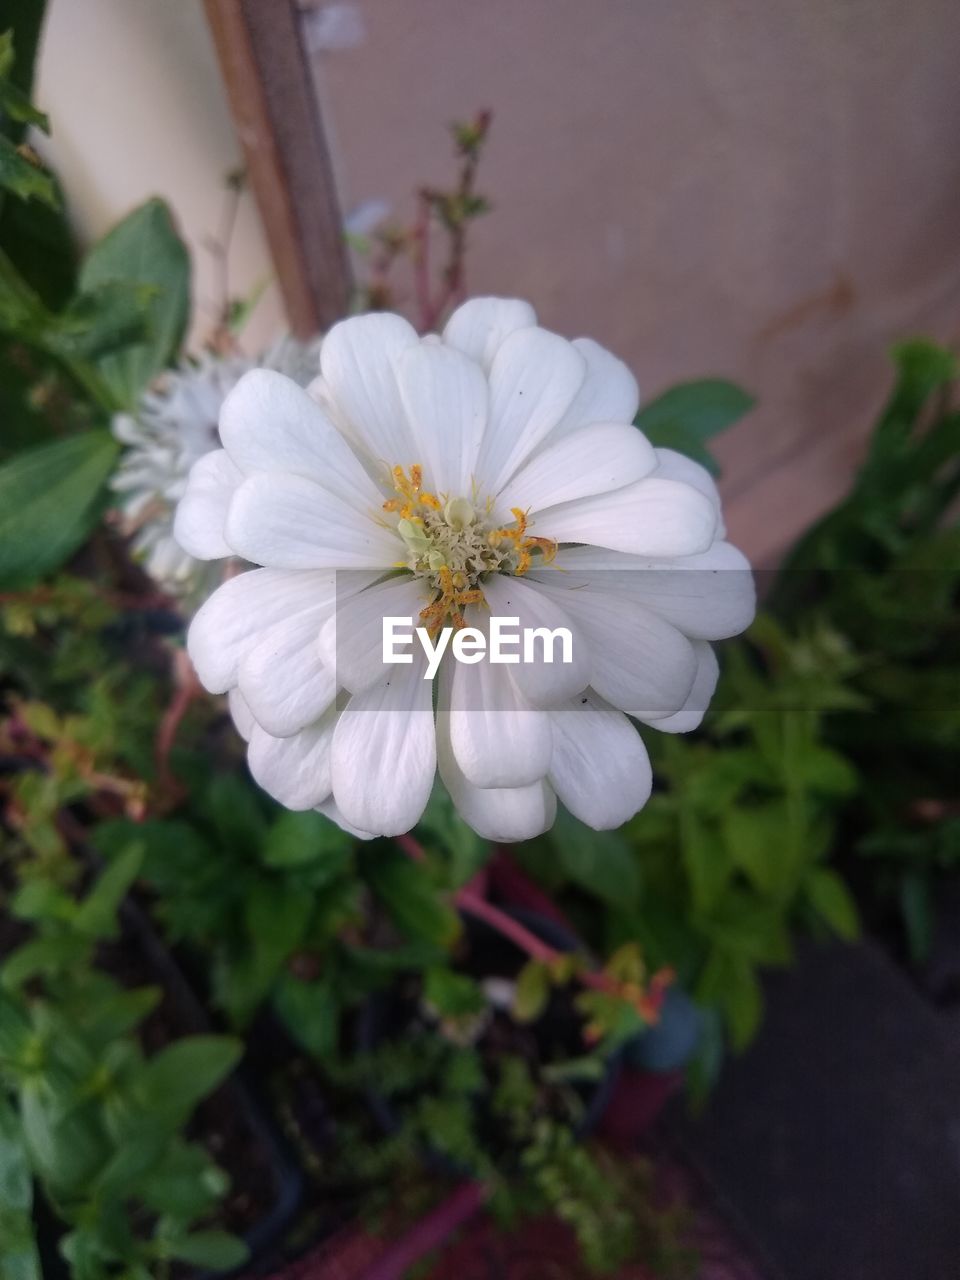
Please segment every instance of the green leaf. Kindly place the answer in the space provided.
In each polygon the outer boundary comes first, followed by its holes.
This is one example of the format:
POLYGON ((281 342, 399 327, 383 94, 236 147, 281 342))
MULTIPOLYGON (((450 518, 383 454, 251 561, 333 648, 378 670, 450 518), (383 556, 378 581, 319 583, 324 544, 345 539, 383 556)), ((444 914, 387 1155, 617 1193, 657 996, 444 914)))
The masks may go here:
POLYGON ((763 1005, 762 994, 754 967, 749 961, 716 947, 711 951, 697 986, 696 995, 698 1001, 719 1008, 728 1029, 733 1047, 738 1050, 744 1049, 756 1033, 762 1014, 763 1005))
POLYGON ((477 983, 470 977, 442 967, 433 967, 424 974, 423 993, 424 999, 443 1018, 453 1018, 470 1017, 483 1012, 487 1007, 486 998, 477 983))
POLYGON ((81 292, 73 297, 66 308, 59 312, 50 326, 44 342, 45 349, 65 359, 92 361, 142 342, 148 332, 148 310, 155 291, 150 287, 127 282, 110 282, 91 292, 81 292))
POLYGON ((687 810, 682 814, 681 829, 681 857, 690 883, 694 912, 701 914, 708 913, 716 903, 729 881, 732 864, 725 845, 716 826, 702 821, 697 814, 687 810))
POLYGON ((679 384, 669 389, 639 411, 634 424, 657 446, 676 449, 704 465, 715 475, 718 470, 716 464, 704 446, 705 442, 744 416, 754 405, 754 399, 735 383, 722 379, 703 379, 679 384))
POLYGON ((59 199, 56 186, 51 176, 33 159, 31 154, 14 145, 9 139, 0 135, 0 187, 25 200, 36 199, 54 209, 59 208, 59 199))
POLYGON ((173 1259, 199 1267, 206 1267, 215 1270, 229 1270, 243 1265, 249 1258, 249 1249, 241 1239, 224 1231, 208 1230, 196 1232, 167 1243, 165 1252, 173 1259))
POLYGON ((49 118, 32 104, 28 96, 7 78, 0 74, 0 113, 16 123, 33 125, 49 135, 49 118))
POLYGON ((149 286, 154 292, 145 309, 149 339, 118 354, 105 357, 100 363, 101 373, 122 406, 132 409, 151 380, 178 358, 190 312, 190 265, 188 253, 175 228, 168 207, 159 199, 150 199, 113 228, 88 254, 78 275, 81 293, 91 293, 110 283, 149 286))
POLYGON ((335 1052, 338 1040, 340 1008, 334 991, 323 981, 305 982, 285 972, 278 982, 273 994, 273 1007, 292 1035, 307 1051, 322 1060, 335 1052))
POLYGON ((98 499, 115 460, 118 446, 108 433, 96 430, 19 454, 0 468, 0 589, 22 588, 60 566, 81 544, 98 518, 98 499))
POLYGON ((560 811, 549 835, 559 857, 560 862, 569 879, 611 905, 628 908, 636 904, 640 894, 640 874, 637 860, 628 842, 618 832, 596 831, 587 827, 565 811, 560 811))
POLYGON ((804 882, 804 887, 809 901, 818 915, 841 938, 848 941, 856 940, 860 931, 858 911, 850 893, 842 879, 834 871, 818 866, 809 872, 804 882))
POLYGON ((315 887, 338 876, 348 865, 354 843, 354 838, 316 811, 302 812, 286 812, 280 815, 268 831, 261 852, 261 860, 266 866, 277 869, 291 869, 309 865, 315 871, 309 882, 315 887), (316 872, 319 868, 328 873, 318 880, 316 872))
POLYGON ((138 1092, 145 1106, 177 1122, 185 1121, 198 1103, 217 1088, 233 1069, 243 1053, 243 1043, 231 1037, 212 1035, 198 1035, 185 1038, 166 1047, 141 1067, 138 1077, 138 1092))
POLYGON ((117 936, 117 915, 120 905, 139 874, 143 862, 144 848, 142 844, 136 843, 131 845, 101 873, 95 884, 79 907, 73 919, 73 927, 84 936, 94 939, 112 938, 117 936))
POLYGON ((457 913, 442 899, 425 866, 414 862, 394 848, 377 848, 365 862, 365 869, 372 889, 381 900, 399 928, 412 937, 446 947, 453 943, 461 930, 457 913))
POLYGON ((138 1191, 145 1204, 155 1212, 182 1223, 189 1223, 205 1215, 229 1188, 229 1178, 218 1166, 214 1165, 206 1152, 198 1145, 174 1140, 156 1166, 142 1178, 138 1191))
POLYGON ((530 961, 521 970, 517 978, 512 1013, 517 1022, 526 1023, 536 1021, 543 1013, 549 1000, 551 985, 551 976, 547 965, 541 962, 530 961))
POLYGON ((29 1212, 33 1201, 32 1178, 19 1119, 13 1107, 4 1094, 0 1091, 0 1209, 29 1212))

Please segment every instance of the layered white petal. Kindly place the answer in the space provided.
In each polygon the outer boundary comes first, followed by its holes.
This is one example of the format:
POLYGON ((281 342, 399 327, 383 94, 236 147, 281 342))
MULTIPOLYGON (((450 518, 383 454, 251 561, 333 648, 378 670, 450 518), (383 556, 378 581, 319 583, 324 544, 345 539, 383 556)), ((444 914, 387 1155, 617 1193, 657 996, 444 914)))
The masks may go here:
POLYGON ((451 744, 449 702, 452 668, 447 667, 441 670, 441 684, 436 729, 439 774, 460 816, 482 837, 493 841, 512 842, 533 838, 552 827, 556 812, 556 795, 544 779, 522 787, 484 789, 477 787, 466 778, 458 763, 451 744))
POLYGON ((719 665, 715 654, 710 644, 704 641, 694 641, 693 645, 697 656, 698 664, 696 676, 690 693, 682 708, 669 717, 645 720, 650 726, 663 732, 674 733, 689 732, 699 727, 715 691, 719 676, 719 665))
POLYGON ((389 468, 414 462, 414 443, 402 406, 396 372, 399 359, 403 352, 420 344, 420 339, 411 325, 398 315, 377 313, 347 319, 335 325, 326 336, 321 349, 320 364, 324 387, 337 406, 336 421, 369 456, 389 468))
POLYGON ((336 711, 332 710, 322 720, 296 734, 286 737, 273 737, 258 725, 254 727, 249 741, 248 762, 251 774, 260 786, 287 808, 300 811, 316 807, 331 795, 331 748, 336 722, 336 711))
POLYGON ((242 738, 248 742, 256 725, 255 719, 239 689, 235 687, 228 691, 227 697, 229 711, 235 727, 242 738))
POLYGON ((367 841, 377 838, 377 833, 362 830, 354 826, 346 820, 332 797, 315 806, 316 810, 332 821, 343 830, 356 838, 367 841))
POLYGON ((368 516, 305 477, 290 474, 258 472, 246 479, 233 496, 227 517, 226 538, 236 553, 257 564, 284 569, 388 569, 397 559, 402 548, 396 534, 377 522, 373 512, 368 516))
POLYGON ((515 787, 528 785, 544 777, 549 767, 552 748, 550 722, 546 712, 532 708, 520 694, 509 675, 510 666, 492 663, 485 655, 483 661, 473 664, 454 661, 450 692, 449 727, 451 745, 459 767, 469 782, 482 788, 515 787))
POLYGON ((487 422, 489 397, 487 381, 479 365, 459 351, 438 342, 421 344, 404 352, 398 363, 398 380, 401 398, 415 445, 415 452, 410 458, 422 464, 428 489, 454 496, 469 495, 480 448, 487 422))
POLYGON ((472 299, 463 304, 453 312, 443 331, 443 341, 462 352, 488 372, 501 345, 509 335, 519 329, 536 326, 536 315, 530 304, 519 300, 488 297, 472 299))
POLYGON ((613 829, 625 822, 643 807, 652 792, 652 773, 649 758, 640 736, 625 715, 609 706, 592 692, 576 699, 563 710, 551 712, 553 735, 553 753, 548 777, 560 800, 573 815, 594 829, 613 829))
POLYGON ((229 504, 243 476, 223 449, 218 449, 205 454, 191 468, 186 490, 178 505, 173 526, 174 537, 181 548, 195 558, 201 560, 219 559, 234 554, 224 535, 229 504))
POLYGON ((544 446, 512 477, 497 497, 496 514, 499 522, 509 522, 511 509, 515 507, 534 513, 553 506, 580 498, 607 493, 639 480, 653 472, 657 465, 655 450, 635 427, 618 424, 599 424, 571 432, 558 442, 544 446))
POLYGON ((334 736, 332 763, 333 797, 346 820, 356 828, 382 835, 398 835, 410 830, 421 816, 429 798, 436 769, 436 741, 432 705, 432 682, 423 679, 424 663, 417 661, 411 666, 395 666, 386 680, 361 694, 353 695, 340 717, 334 736))
POLYGON ((726 535, 722 519, 721 500, 715 481, 706 468, 680 452, 665 448, 656 448, 657 464, 656 476, 663 479, 675 480, 692 486, 697 489, 712 501, 718 514, 718 525, 716 537, 721 539, 726 535))
POLYGON ((538 513, 535 533, 559 542, 584 543, 634 554, 652 556, 688 556, 706 551, 712 543, 717 524, 717 512, 711 501, 691 486, 670 480, 648 477, 611 493, 567 503, 538 513))
POLYGON ((240 659, 277 623, 296 618, 300 613, 333 604, 335 597, 335 575, 329 572, 290 572, 273 569, 258 569, 236 576, 220 586, 198 611, 190 625, 187 638, 188 651, 201 683, 212 693, 224 693, 237 683, 240 659))
POLYGON ((610 422, 631 424, 639 408, 639 391, 635 377, 625 364, 602 346, 589 338, 577 338, 572 344, 585 360, 586 374, 580 390, 555 429, 556 438, 592 423, 610 422))
POLYGON ((484 592, 492 615, 503 618, 518 617, 521 634, 541 628, 552 634, 560 628, 569 629, 571 637, 571 663, 562 662, 563 651, 560 640, 548 647, 546 641, 537 640, 535 652, 537 661, 508 666, 510 678, 523 698, 533 706, 541 708, 561 705, 589 685, 592 667, 588 645, 583 634, 555 598, 540 590, 533 584, 513 576, 491 575, 484 583, 484 592), (545 661, 547 651, 553 653, 553 662, 545 661))
POLYGON ((294 734, 317 720, 334 699, 337 689, 334 673, 320 659, 318 637, 321 627, 330 615, 333 605, 305 611, 272 627, 240 661, 238 673, 239 687, 256 720, 271 735, 282 737, 294 734))
POLYGON ((679 631, 659 616, 630 600, 595 590, 579 590, 541 584, 541 589, 552 595, 571 616, 582 632, 588 645, 592 664, 591 686, 613 706, 642 719, 670 716, 684 705, 692 688, 697 669, 697 656, 690 641, 679 631))
POLYGON ((402 671, 406 665, 411 665, 420 644, 414 635, 411 645, 398 651, 410 655, 411 663, 386 666, 383 661, 383 621, 386 616, 411 619, 414 628, 420 625, 419 614, 428 599, 422 588, 410 574, 379 583, 340 601, 319 634, 318 655, 332 671, 338 684, 354 693, 360 693, 388 676, 391 670, 402 671))
POLYGON ((290 378, 269 369, 256 369, 247 373, 226 397, 220 416, 220 436, 230 457, 243 474, 280 471, 307 477, 364 511, 377 511, 383 498, 345 440, 315 401, 290 378))
POLYGON ((733 544, 718 542, 701 554, 675 558, 655 558, 629 555, 593 547, 562 547, 551 567, 530 573, 529 581, 556 582, 555 569, 563 570, 563 585, 569 589, 595 589, 632 598, 665 618, 691 638, 718 640, 738 635, 750 626, 756 611, 756 588, 749 562, 733 544))
POLYGON ((490 415, 478 462, 478 477, 487 492, 499 492, 509 478, 558 423, 581 386, 585 373, 584 358, 564 339, 541 328, 522 328, 507 337, 498 349, 490 371, 490 415))

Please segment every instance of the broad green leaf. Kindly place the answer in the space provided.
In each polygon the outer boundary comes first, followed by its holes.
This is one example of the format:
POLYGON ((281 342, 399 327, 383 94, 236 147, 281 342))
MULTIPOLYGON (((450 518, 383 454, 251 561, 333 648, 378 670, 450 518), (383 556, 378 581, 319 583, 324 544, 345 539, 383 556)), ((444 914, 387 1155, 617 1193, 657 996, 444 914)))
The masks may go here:
POLYGON ((58 192, 52 178, 29 153, 11 143, 6 137, 0 136, 0 187, 23 200, 36 199, 53 208, 57 208, 59 204, 58 192))
POLYGON ((145 1106, 180 1122, 186 1119, 201 1100, 216 1089, 231 1072, 244 1052, 242 1042, 230 1037, 214 1035, 197 1035, 185 1038, 165 1047, 142 1067, 138 1077, 138 1092, 145 1106))
POLYGON ((175 1139, 157 1165, 141 1179, 138 1192, 147 1206, 155 1212, 183 1223, 188 1223, 204 1216, 230 1187, 229 1177, 210 1158, 200 1146, 175 1139))
POLYGON ((33 1200, 32 1180, 19 1117, 4 1093, 0 1092, 0 1209, 29 1213, 33 1200))
POLYGON ((833 871, 826 868, 818 867, 811 870, 804 881, 804 887, 809 901, 816 912, 832 931, 844 940, 851 941, 859 936, 860 928, 858 911, 850 893, 842 879, 833 871))
POLYGON ((92 293, 107 284, 148 285, 154 292, 145 312, 150 337, 142 343, 99 361, 101 373, 123 407, 132 408, 151 380, 178 357, 189 317, 190 299, 190 265, 188 253, 175 228, 168 207, 159 199, 150 199, 113 228, 87 255, 78 274, 81 293, 92 293))
POLYGON ((57 1195, 78 1195, 92 1179, 108 1157, 108 1148, 91 1104, 63 1112, 66 1099, 55 1096, 53 1082, 34 1076, 23 1082, 20 1097, 20 1106, 23 1134, 33 1167, 47 1186, 57 1195))
POLYGON ((310 882, 315 888, 328 877, 317 878, 317 869, 329 870, 329 879, 335 878, 347 866, 354 842, 348 834, 317 812, 286 812, 280 815, 270 828, 263 843, 261 856, 264 865, 278 869, 290 869, 308 865, 314 870, 310 882))
POLYGON ((681 817, 681 857, 690 883, 694 912, 700 914, 710 913, 729 881, 732 865, 726 846, 715 824, 706 823, 695 813, 686 810, 681 817))
POLYGON ((365 870, 371 886, 399 927, 410 936, 447 947, 455 940, 460 930, 459 920, 455 911, 445 902, 432 882, 427 869, 423 864, 413 862, 396 849, 377 848, 366 861, 365 870))
POLYGON ((565 811, 560 811, 549 835, 564 871, 573 882, 606 902, 626 909, 636 904, 640 894, 640 874, 637 860, 627 840, 617 832, 599 832, 587 827, 565 811))
POLYGON ((166 1250, 171 1258, 196 1266, 220 1270, 228 1270, 241 1266, 249 1258, 249 1249, 241 1239, 224 1231, 208 1230, 196 1232, 167 1243, 166 1250))
POLYGON ((19 454, 0 468, 0 588, 7 590, 26 586, 58 567, 78 548, 93 526, 99 513, 98 500, 115 461, 118 445, 107 432, 93 431, 19 454))
POLYGON ((795 889, 795 869, 783 836, 791 818, 782 798, 758 804, 733 806, 723 815, 722 828, 727 857, 762 893, 786 900, 795 889))
POLYGON ((756 403, 748 393, 732 382, 722 379, 703 379, 679 384, 669 389, 639 411, 634 424, 657 446, 671 448, 690 456, 716 474, 718 467, 704 446, 705 442, 744 416, 756 403))
POLYGON ((143 862, 144 850, 142 843, 134 843, 102 871, 95 884, 77 910, 73 922, 74 928, 83 935, 95 939, 117 936, 117 915, 120 905, 139 874, 143 862))
POLYGON ((288 973, 283 973, 273 993, 273 1007, 293 1037, 310 1053, 322 1060, 335 1052, 338 1040, 340 1007, 334 992, 326 982, 305 982, 288 973))

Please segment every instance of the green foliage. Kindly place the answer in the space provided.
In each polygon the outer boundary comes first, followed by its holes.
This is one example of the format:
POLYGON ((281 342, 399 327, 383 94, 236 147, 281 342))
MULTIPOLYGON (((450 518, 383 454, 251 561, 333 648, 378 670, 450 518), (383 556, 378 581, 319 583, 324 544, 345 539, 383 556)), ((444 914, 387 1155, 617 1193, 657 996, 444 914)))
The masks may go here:
POLYGON ((101 513, 98 498, 117 458, 117 444, 106 432, 90 432, 20 454, 0 468, 0 585, 4 589, 26 586, 58 567, 81 545, 101 513))
POLYGON ((639 410, 634 422, 654 445, 671 448, 692 458, 717 475, 719 468, 706 446, 707 442, 740 419, 752 409, 755 400, 736 384, 723 379, 702 379, 675 385, 639 410))
POLYGON ((12 902, 12 916, 32 926, 32 935, 8 955, 0 969, 0 1184, 0 1215, 17 1247, 0 1265, 4 1280, 39 1275, 28 1221, 34 1180, 68 1229, 60 1247, 75 1280, 91 1280, 124 1269, 124 1274, 150 1275, 170 1259, 204 1258, 207 1266, 229 1268, 246 1259, 242 1241, 218 1229, 194 1231, 214 1210, 228 1183, 201 1145, 188 1141, 182 1133, 196 1105, 222 1082, 243 1051, 239 1042, 220 1036, 192 1036, 172 1041, 151 1057, 145 1056, 135 1031, 156 1006, 162 993, 151 987, 126 989, 96 964, 101 944, 117 936, 116 912, 140 865, 142 850, 134 846, 124 851, 79 900, 48 878, 26 880, 12 902))
POLYGON ((104 354, 98 369, 120 407, 132 408, 151 379, 176 360, 189 318, 190 298, 190 265, 187 251, 176 230, 168 207, 160 199, 151 199, 134 211, 109 232, 89 253, 80 268, 79 285, 82 294, 97 296, 104 291, 136 288, 142 303, 142 318, 147 337, 114 354, 104 354))

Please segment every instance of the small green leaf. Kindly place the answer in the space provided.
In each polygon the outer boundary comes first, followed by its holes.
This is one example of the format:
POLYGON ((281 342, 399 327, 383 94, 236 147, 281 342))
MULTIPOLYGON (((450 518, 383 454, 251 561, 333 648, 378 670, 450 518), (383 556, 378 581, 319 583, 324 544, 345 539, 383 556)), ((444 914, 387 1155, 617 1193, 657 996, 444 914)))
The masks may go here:
POLYGON ((248 1260, 250 1250, 241 1239, 224 1231, 208 1230, 196 1232, 167 1243, 166 1252, 173 1259, 199 1267, 206 1267, 215 1270, 229 1270, 240 1266, 248 1260))
POLYGON ((151 199, 128 215, 91 250, 82 265, 79 277, 80 292, 90 294, 108 284, 148 286, 153 292, 144 312, 150 338, 117 354, 108 356, 100 361, 101 373, 122 406, 131 409, 151 380, 178 357, 189 317, 190 297, 190 265, 188 253, 175 228, 168 208, 160 199, 151 199))
POLYGON ((0 187, 25 200, 36 199, 54 209, 59 208, 59 200, 56 186, 51 176, 37 163, 8 139, 0 135, 0 187))
POLYGON ((548 966, 542 962, 530 961, 523 967, 517 978, 512 1013, 517 1022, 527 1023, 535 1021, 542 1015, 549 999, 551 986, 551 978, 548 966))
POLYGON ((107 432, 91 431, 19 454, 0 468, 0 588, 7 590, 26 586, 60 566, 80 545, 93 527, 98 514, 98 500, 116 457, 118 445, 107 432))
POLYGON ((804 881, 804 887, 808 898, 815 911, 840 939, 851 941, 859 936, 860 928, 857 908, 843 880, 833 871, 826 868, 818 867, 811 870, 804 881))
POLYGON ((611 905, 627 908, 636 905, 640 892, 640 873, 637 859, 625 838, 619 832, 597 831, 587 827, 565 811, 560 811, 549 835, 559 857, 560 863, 570 880, 611 905))
POLYGON ((387 909, 397 925, 409 936, 442 946, 449 946, 459 934, 460 924, 457 914, 442 897, 431 880, 427 866, 410 860, 396 849, 378 849, 366 860, 365 869, 372 889, 387 909))
POLYGON ((202 1099, 215 1090, 231 1072, 244 1052, 242 1042, 231 1037, 212 1035, 198 1035, 185 1038, 165 1047, 142 1067, 138 1079, 138 1091, 145 1106, 179 1122, 184 1121, 202 1099))
POLYGON ((307 1051, 321 1060, 335 1052, 338 1039, 340 1007, 333 990, 324 981, 308 982, 297 979, 291 974, 285 973, 280 977, 273 994, 273 1007, 292 1035, 307 1051))
POLYGON ((476 982, 467 975, 458 973, 446 968, 435 967, 428 970, 424 976, 423 994, 426 1001, 442 1017, 457 1018, 473 1016, 483 1012, 487 1007, 486 998, 476 982))
POLYGON ((754 406, 754 399, 735 383, 722 379, 702 379, 679 384, 669 389, 639 411, 634 424, 657 446, 676 449, 704 465, 715 474, 719 468, 703 445, 742 417, 754 406))
POLYGON ((319 813, 308 811, 304 812, 286 812, 280 815, 267 832, 261 855, 264 865, 277 869, 289 869, 310 865, 314 872, 321 868, 330 873, 321 880, 313 873, 310 883, 316 888, 328 878, 333 879, 346 867, 354 845, 353 838, 319 813))
POLYGON ((120 905, 139 874, 143 862, 144 848, 142 844, 136 843, 131 845, 100 874, 95 884, 79 907, 73 919, 73 927, 87 938, 98 939, 116 937, 118 932, 116 918, 120 905))

